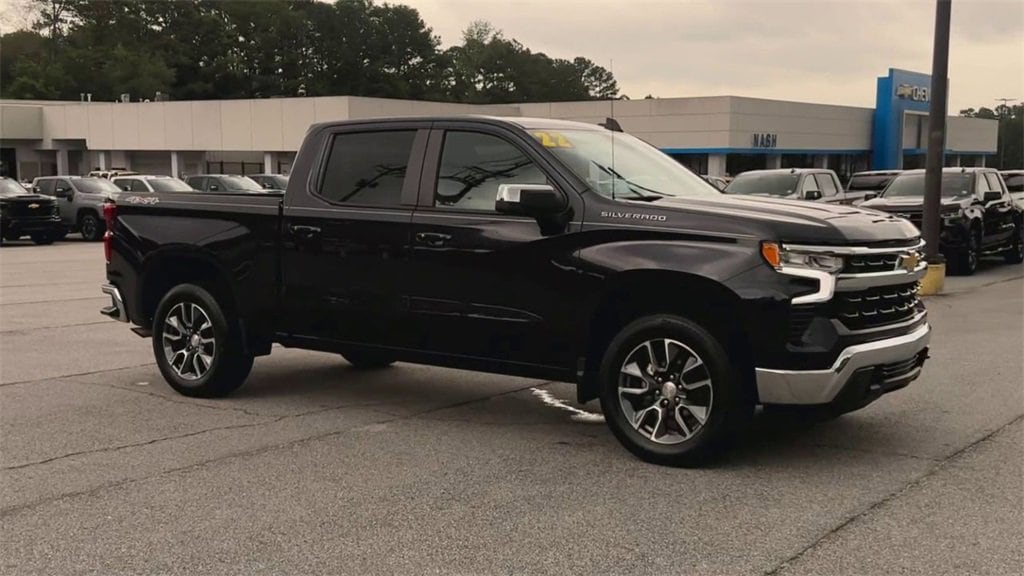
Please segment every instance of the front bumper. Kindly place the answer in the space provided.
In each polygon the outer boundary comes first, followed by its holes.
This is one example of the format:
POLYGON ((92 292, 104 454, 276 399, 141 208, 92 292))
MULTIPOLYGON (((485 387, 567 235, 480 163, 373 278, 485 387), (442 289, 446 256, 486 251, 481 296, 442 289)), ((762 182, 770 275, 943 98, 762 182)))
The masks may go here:
POLYGON ((37 233, 58 233, 63 231, 63 227, 62 222, 59 216, 55 216, 44 218, 6 218, 0 219, 0 230, 7 237, 22 236, 37 233))
POLYGON ((907 334, 850 346, 844 349, 830 368, 822 370, 788 370, 757 368, 755 374, 760 402, 764 404, 816 405, 840 402, 844 404, 865 404, 886 392, 900 388, 917 378, 927 355, 926 351, 930 339, 931 327, 926 323, 907 334))

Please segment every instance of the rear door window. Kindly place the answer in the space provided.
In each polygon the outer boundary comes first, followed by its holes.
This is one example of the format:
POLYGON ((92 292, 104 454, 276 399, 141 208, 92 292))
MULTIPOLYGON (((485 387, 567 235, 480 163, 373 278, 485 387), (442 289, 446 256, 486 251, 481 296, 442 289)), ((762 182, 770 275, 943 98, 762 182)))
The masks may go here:
POLYGON ((372 206, 399 206, 416 130, 387 131, 352 133, 340 133, 333 136, 330 150, 319 187, 319 196, 333 203, 372 206))

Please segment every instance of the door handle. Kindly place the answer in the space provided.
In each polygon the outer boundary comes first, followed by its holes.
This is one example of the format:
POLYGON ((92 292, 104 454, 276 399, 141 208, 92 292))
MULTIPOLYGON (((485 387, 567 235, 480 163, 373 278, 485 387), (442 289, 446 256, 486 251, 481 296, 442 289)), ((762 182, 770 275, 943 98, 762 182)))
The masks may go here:
POLYGON ((415 234, 416 242, 434 247, 439 247, 444 245, 447 241, 451 240, 451 235, 438 233, 426 233, 423 232, 415 234))
POLYGON ((313 226, 301 225, 289 225, 289 232, 298 237, 307 240, 319 237, 321 232, 321 228, 313 226))

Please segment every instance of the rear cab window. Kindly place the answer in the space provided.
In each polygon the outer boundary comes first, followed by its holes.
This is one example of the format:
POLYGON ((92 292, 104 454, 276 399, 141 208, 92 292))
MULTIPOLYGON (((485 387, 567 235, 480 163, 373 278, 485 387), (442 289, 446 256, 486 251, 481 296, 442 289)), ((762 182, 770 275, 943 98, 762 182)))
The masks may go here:
POLYGON ((413 129, 338 133, 332 136, 329 150, 317 192, 319 196, 330 203, 366 206, 381 206, 396 207, 401 204, 402 192, 417 131, 413 129))

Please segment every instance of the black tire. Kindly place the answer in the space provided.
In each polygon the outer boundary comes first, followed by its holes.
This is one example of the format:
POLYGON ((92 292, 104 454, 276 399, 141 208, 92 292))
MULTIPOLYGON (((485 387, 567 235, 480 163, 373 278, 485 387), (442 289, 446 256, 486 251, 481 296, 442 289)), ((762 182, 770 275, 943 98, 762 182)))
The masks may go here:
POLYGON ((743 362, 733 364, 720 342, 706 330, 690 320, 675 315, 654 315, 641 318, 624 327, 609 344, 602 361, 599 376, 601 405, 609 428, 622 445, 642 460, 656 464, 678 466, 700 465, 710 457, 722 452, 750 420, 754 407, 751 395, 745 390, 743 362), (666 370, 649 373, 646 368, 631 371, 628 367, 643 364, 643 356, 659 355, 644 343, 651 341, 664 343, 664 352, 654 364, 666 370), (688 404, 698 408, 701 403, 707 403, 703 423, 688 404), (680 364, 689 365, 689 355, 702 362, 685 370, 680 364), (620 385, 624 383, 623 389, 635 390, 628 395, 620 393, 620 385), (698 384, 709 381, 700 388, 686 388, 698 384), (652 414, 658 418, 650 427, 652 414), (647 405, 649 393, 654 403, 647 405), (637 394, 636 390, 649 390, 643 394, 637 394), (653 408, 659 411, 644 414, 653 408), (627 417, 627 409, 634 413, 627 417))
POLYGON ((207 398, 227 396, 243 384, 253 366, 253 355, 244 353, 238 322, 228 321, 222 306, 211 293, 202 287, 190 284, 182 284, 169 291, 158 306, 153 325, 152 345, 157 364, 162 375, 169 385, 182 395, 207 398), (192 353, 190 362, 189 350, 178 349, 178 345, 187 346, 197 345, 195 351, 201 350, 207 354, 192 353), (174 324, 182 327, 185 338, 175 338, 172 331, 174 324), (201 341, 212 337, 212 346, 201 341), (177 353, 186 353, 179 363, 177 353), (192 306, 197 306, 203 314, 197 314, 192 306), (191 323, 184 314, 192 313, 191 323), (192 334, 198 335, 201 340, 195 341, 192 334), (169 353, 165 348, 165 344, 171 348, 169 353), (205 372, 199 370, 205 365, 205 372), (203 328, 208 322, 209 328, 203 328))
POLYGON ((105 226, 104 222, 91 212, 87 212, 82 215, 79 221, 79 229, 83 238, 88 241, 98 241, 102 239, 105 231, 105 226))
POLYGON ((1004 253, 1004 259, 1007 264, 1019 264, 1024 262, 1024 227, 1019 222, 1016 226, 1012 247, 1004 253))
POLYGON ((975 229, 971 229, 967 239, 967 245, 957 253, 952 263, 952 272, 957 275, 968 276, 972 275, 977 271, 980 247, 980 235, 975 229))
POLYGON ((31 238, 34 243, 38 245, 45 245, 52 244, 56 239, 54 235, 50 233, 45 233, 41 234, 32 234, 31 238))
POLYGON ((349 350, 340 355, 356 369, 378 369, 390 366, 395 362, 395 359, 385 353, 359 350, 349 350))

